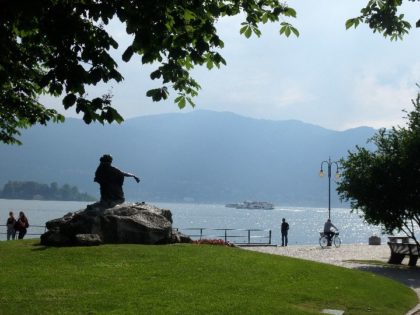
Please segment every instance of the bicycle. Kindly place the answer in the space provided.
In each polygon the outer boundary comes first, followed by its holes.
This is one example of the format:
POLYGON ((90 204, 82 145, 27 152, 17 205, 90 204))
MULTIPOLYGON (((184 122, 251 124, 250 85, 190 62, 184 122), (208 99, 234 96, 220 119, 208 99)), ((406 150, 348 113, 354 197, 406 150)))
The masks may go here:
MULTIPOLYGON (((327 235, 323 232, 320 232, 319 245, 320 243, 321 248, 326 248, 328 245, 328 239, 327 235)), ((341 240, 339 236, 339 232, 334 232, 336 233, 332 236, 330 244, 331 243, 332 245, 333 243, 336 248, 340 247, 341 243, 341 240)))

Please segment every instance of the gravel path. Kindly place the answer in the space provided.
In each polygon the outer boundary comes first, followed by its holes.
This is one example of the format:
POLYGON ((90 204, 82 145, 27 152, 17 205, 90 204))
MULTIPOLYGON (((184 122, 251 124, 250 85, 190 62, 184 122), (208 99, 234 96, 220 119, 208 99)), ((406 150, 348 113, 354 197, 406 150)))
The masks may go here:
MULTIPOLYGON (((343 245, 338 248, 334 247, 323 249, 318 245, 312 245, 298 246, 296 245, 284 247, 275 246, 257 247, 243 247, 246 249, 266 253, 286 256, 320 262, 339 266, 349 268, 372 272, 388 277, 403 283, 413 289, 417 294, 420 301, 420 267, 411 268, 407 267, 408 259, 404 259, 403 265, 399 266, 387 265, 388 266, 351 262, 351 260, 362 260, 379 261, 385 263, 388 261, 390 254, 390 248, 386 245, 373 246, 360 244, 354 244, 352 245, 343 245)), ((411 310, 408 314, 415 315, 420 315, 420 303, 415 309, 411 310)))
POLYGON ((277 246, 255 247, 244 247, 247 249, 260 252, 293 257, 320 262, 346 267, 351 268, 360 267, 360 263, 352 263, 348 260, 377 260, 385 263, 389 259, 390 251, 388 245, 371 246, 358 244, 356 245, 343 245, 339 248, 331 247, 324 249, 317 245, 310 245, 298 246, 296 245, 284 247, 277 246))

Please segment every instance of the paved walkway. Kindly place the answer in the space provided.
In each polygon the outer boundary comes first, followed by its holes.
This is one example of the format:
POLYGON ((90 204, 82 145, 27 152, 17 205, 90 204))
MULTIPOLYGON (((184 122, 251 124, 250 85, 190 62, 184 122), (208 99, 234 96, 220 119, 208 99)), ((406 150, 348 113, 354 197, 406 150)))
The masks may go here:
MULTIPOLYGON (((386 263, 390 255, 390 248, 386 245, 372 246, 368 245, 356 244, 354 245, 343 245, 339 248, 332 247, 332 248, 323 249, 318 245, 312 245, 298 246, 296 245, 284 247, 245 247, 246 249, 261 252, 292 257, 326 263, 349 268, 372 272, 388 277, 403 283, 414 290, 417 294, 420 302, 420 267, 412 268, 407 267, 408 259, 404 259, 402 266, 398 266, 388 265, 389 266, 367 264, 351 262, 351 260, 361 260, 378 261, 386 263)), ((420 303, 416 308, 410 311, 407 315, 420 315, 420 303)))

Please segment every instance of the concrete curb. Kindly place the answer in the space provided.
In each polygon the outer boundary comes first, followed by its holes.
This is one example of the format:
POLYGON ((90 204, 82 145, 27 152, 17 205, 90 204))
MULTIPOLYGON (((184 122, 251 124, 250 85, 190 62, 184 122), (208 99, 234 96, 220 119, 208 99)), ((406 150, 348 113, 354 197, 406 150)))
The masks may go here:
POLYGON ((420 315, 420 304, 418 304, 418 305, 408 312, 406 315, 420 315))

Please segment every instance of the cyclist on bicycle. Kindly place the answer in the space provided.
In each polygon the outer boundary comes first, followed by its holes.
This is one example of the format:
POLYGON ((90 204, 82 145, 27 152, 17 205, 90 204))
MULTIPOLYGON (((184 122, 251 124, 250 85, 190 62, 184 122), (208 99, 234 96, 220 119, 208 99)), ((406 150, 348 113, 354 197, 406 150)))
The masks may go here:
POLYGON ((324 227, 324 234, 327 236, 328 242, 327 246, 331 246, 331 242, 332 238, 335 234, 335 232, 338 232, 338 228, 332 223, 330 219, 329 219, 325 222, 324 227))

